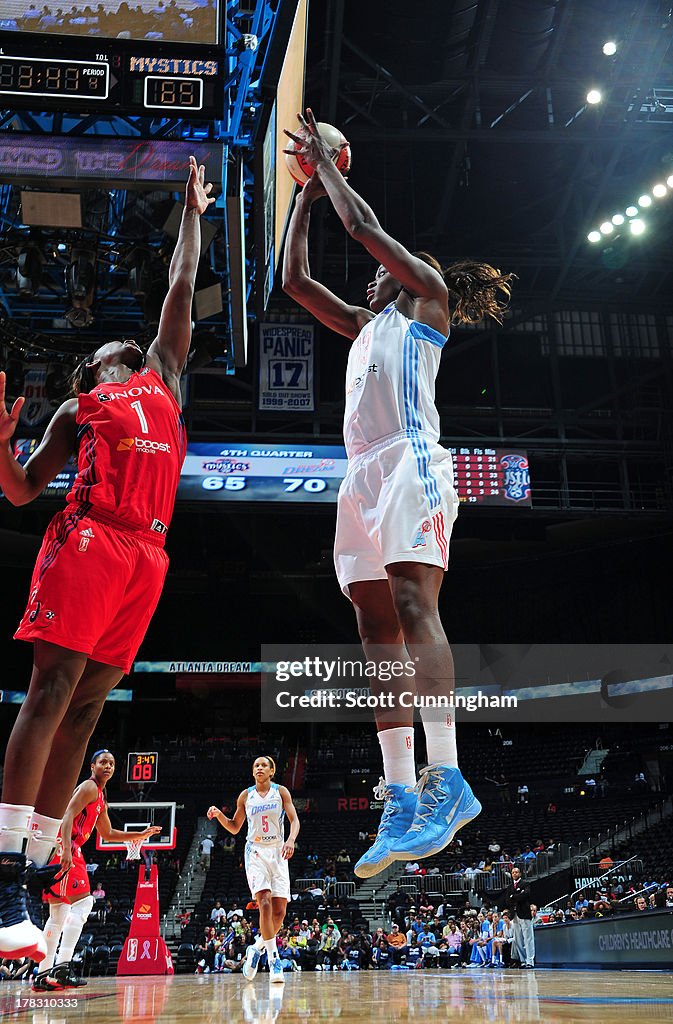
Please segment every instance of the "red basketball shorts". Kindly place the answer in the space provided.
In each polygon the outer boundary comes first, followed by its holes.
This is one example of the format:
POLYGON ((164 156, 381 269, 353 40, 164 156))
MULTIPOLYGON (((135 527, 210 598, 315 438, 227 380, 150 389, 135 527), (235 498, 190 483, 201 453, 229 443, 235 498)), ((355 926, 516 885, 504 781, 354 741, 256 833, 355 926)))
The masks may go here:
POLYGON ((168 558, 163 548, 124 528, 119 528, 85 514, 80 506, 71 505, 54 517, 48 526, 33 574, 28 605, 14 638, 30 641, 43 640, 86 655, 95 661, 121 668, 126 674, 130 671, 161 594, 168 566, 168 558))
MULTIPOLYGON (((77 850, 73 854, 72 866, 62 878, 52 884, 51 888, 45 894, 45 902, 57 902, 70 903, 90 894, 90 884, 85 861, 81 851, 77 850)), ((51 859, 50 864, 60 864, 60 856, 56 855, 51 859)))

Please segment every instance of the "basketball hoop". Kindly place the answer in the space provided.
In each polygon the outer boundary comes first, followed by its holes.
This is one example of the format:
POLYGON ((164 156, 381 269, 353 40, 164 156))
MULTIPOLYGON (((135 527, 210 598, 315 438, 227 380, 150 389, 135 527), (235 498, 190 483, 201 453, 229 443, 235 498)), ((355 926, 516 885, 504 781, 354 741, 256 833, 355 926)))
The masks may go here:
POLYGON ((141 850, 143 839, 135 839, 131 840, 125 840, 124 843, 127 849, 126 861, 140 860, 141 850))

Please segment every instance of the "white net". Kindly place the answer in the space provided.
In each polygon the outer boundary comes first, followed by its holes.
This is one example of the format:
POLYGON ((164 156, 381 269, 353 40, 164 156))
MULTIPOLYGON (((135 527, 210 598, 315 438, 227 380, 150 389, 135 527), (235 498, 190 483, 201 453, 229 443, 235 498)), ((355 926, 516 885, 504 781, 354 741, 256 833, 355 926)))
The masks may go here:
POLYGON ((143 842, 142 838, 137 840, 128 840, 124 842, 127 849, 126 861, 135 860, 139 860, 141 855, 141 847, 143 842))

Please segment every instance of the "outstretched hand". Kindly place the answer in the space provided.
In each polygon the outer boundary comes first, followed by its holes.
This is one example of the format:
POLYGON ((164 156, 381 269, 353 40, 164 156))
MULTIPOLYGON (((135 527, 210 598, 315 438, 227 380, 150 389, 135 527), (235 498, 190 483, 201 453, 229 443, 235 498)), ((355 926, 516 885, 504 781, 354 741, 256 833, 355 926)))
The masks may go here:
POLYGON ((14 401, 11 411, 7 411, 5 404, 6 376, 5 371, 0 371, 0 442, 4 443, 12 437, 16 429, 21 411, 25 401, 25 397, 21 396, 14 401))
MULTIPOLYGON (((297 144, 295 149, 287 149, 282 152, 288 154, 301 153, 312 166, 318 168, 320 164, 332 162, 339 151, 340 148, 332 147, 321 134, 311 108, 307 108, 305 117, 298 112, 297 116, 300 126, 299 133, 293 133, 283 128, 285 135, 297 144)), ((343 143, 341 148, 349 144, 343 143)))
POLYGON ((215 202, 215 197, 209 195, 213 188, 212 183, 204 184, 205 178, 205 165, 198 165, 195 156, 189 156, 189 176, 186 188, 185 208, 190 209, 196 209, 199 214, 203 214, 210 204, 215 202))
POLYGON ((142 832, 138 834, 138 838, 147 839, 154 835, 161 833, 162 831, 161 827, 157 826, 150 826, 142 832))

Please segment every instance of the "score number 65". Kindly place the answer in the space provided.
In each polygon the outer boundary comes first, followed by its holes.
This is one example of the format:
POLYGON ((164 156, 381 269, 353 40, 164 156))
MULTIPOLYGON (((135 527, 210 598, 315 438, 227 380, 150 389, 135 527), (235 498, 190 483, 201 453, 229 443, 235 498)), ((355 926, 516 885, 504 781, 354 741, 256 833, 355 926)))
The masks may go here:
MULTIPOLYGON (((224 477, 218 476, 209 476, 202 479, 202 488, 211 491, 218 491, 222 489, 233 491, 245 490, 247 481, 245 477, 235 476, 224 477)), ((328 487, 326 481, 322 479, 302 479, 290 478, 282 480, 285 493, 293 493, 301 489, 310 493, 321 493, 328 487)))

